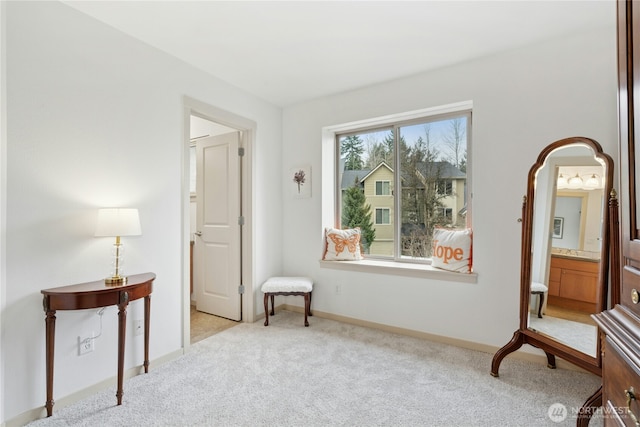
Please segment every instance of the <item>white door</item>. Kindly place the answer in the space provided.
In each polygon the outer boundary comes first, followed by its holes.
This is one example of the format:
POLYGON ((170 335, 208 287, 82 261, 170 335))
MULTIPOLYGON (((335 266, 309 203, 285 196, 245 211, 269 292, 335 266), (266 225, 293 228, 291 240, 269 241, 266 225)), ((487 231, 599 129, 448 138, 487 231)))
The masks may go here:
POLYGON ((234 320, 241 320, 241 297, 238 289, 241 284, 241 227, 239 223, 241 212, 240 158, 239 154, 240 132, 234 132, 227 134, 199 139, 196 144, 196 195, 197 199, 196 222, 196 240, 194 266, 194 290, 196 294, 196 309, 208 313, 234 320))

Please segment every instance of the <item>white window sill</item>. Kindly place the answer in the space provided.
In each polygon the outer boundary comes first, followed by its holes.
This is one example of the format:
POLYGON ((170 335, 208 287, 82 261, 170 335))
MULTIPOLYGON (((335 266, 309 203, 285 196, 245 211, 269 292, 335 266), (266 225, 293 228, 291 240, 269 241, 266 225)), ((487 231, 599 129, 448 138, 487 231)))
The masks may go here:
POLYGON ((471 283, 477 283, 477 273, 471 273, 467 274, 445 271, 426 264, 419 264, 365 259, 360 261, 328 261, 320 260, 320 267, 325 268, 350 271, 392 275, 431 279, 437 280, 471 283))

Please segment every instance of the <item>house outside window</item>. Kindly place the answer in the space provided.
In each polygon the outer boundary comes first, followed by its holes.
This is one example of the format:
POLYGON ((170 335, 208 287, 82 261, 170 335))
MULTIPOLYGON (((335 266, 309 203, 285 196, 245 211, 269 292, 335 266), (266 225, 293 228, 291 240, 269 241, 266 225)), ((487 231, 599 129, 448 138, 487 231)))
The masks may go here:
POLYGON ((467 154, 470 143, 471 110, 431 116, 382 126, 336 134, 338 177, 338 190, 337 217, 341 219, 340 228, 360 227, 363 235, 364 247, 370 258, 380 258, 416 262, 429 262, 431 255, 431 243, 434 227, 462 229, 469 227, 468 198, 469 178, 466 173, 469 166, 467 154))

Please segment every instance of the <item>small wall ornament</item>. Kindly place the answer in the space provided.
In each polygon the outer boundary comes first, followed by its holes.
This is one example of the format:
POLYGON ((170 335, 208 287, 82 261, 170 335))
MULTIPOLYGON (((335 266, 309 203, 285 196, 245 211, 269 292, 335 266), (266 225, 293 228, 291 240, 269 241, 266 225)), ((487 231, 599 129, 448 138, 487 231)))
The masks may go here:
POLYGON ((309 164, 304 166, 291 168, 289 174, 293 197, 296 198, 307 198, 311 197, 311 168, 309 164))

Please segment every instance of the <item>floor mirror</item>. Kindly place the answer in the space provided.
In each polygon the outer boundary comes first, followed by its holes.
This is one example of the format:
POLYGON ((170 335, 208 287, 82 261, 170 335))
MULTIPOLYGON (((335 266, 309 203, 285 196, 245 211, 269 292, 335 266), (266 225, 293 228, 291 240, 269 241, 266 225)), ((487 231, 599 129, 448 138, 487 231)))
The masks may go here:
MULTIPOLYGON (((494 355, 490 373, 498 378, 499 366, 504 358, 526 343, 545 351, 548 368, 555 368, 558 357, 597 375, 601 375, 600 346, 597 327, 591 315, 607 309, 610 245, 614 229, 609 218, 617 218, 617 201, 612 190, 613 162, 610 156, 603 152, 599 143, 589 138, 573 137, 554 142, 543 149, 528 174, 527 189, 522 208, 522 242, 520 288, 520 323, 511 340, 494 355)), ((588 414, 601 404, 601 390, 597 390, 585 403, 582 413, 588 414)))

